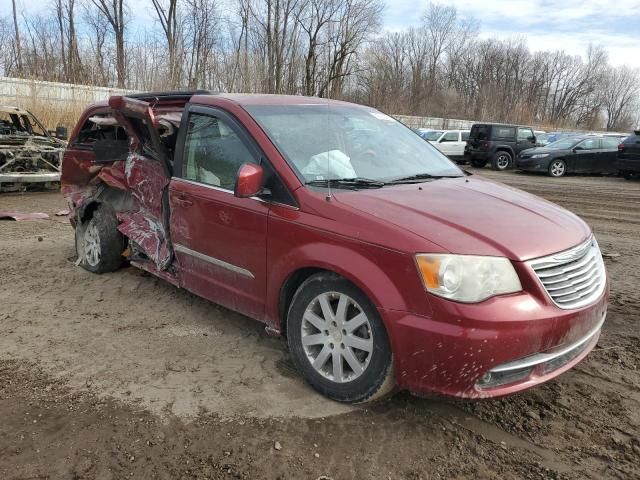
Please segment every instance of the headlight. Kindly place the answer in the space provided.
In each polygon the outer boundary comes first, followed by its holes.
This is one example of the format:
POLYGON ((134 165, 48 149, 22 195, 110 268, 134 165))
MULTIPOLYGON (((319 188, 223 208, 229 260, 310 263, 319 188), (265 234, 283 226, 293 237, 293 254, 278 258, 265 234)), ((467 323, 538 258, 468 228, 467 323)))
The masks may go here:
POLYGON ((544 158, 549 156, 549 154, 536 154, 534 155, 533 155, 529 158, 544 158))
POLYGON ((419 272, 426 290, 436 295, 459 302, 472 303, 480 302, 492 296, 521 291, 522 287, 518 276, 509 260, 503 257, 476 256, 441 254, 417 254, 416 261, 419 272))

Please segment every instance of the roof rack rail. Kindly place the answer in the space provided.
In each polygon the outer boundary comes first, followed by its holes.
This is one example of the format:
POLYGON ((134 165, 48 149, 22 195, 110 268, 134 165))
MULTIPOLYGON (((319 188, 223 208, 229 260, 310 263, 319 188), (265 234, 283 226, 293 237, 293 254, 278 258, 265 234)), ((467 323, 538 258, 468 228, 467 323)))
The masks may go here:
POLYGON ((218 93, 214 91, 201 89, 199 90, 183 90, 169 91, 147 92, 143 92, 124 95, 125 96, 136 99, 151 99, 155 98, 170 99, 187 99, 195 95, 214 95, 218 93))

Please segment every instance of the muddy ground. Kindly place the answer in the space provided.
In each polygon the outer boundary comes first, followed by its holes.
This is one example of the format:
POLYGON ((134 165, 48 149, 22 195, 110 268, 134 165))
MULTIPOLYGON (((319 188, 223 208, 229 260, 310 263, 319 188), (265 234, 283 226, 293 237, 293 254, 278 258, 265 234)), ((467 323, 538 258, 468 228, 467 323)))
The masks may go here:
POLYGON ((572 177, 560 179, 482 169, 481 174, 555 201, 582 216, 593 228, 604 254, 611 280, 612 295, 608 318, 597 348, 575 369, 536 389, 501 400, 474 403, 418 398, 402 393, 373 408, 349 408, 324 400, 308 388, 291 368, 283 340, 267 337, 259 324, 131 268, 104 275, 92 275, 73 265, 73 233, 66 219, 53 214, 66 205, 58 193, 0 194, 0 210, 43 211, 51 219, 25 222, 0 221, 0 479, 242 478, 295 479, 569 478, 640 478, 640 183, 601 177, 572 177))

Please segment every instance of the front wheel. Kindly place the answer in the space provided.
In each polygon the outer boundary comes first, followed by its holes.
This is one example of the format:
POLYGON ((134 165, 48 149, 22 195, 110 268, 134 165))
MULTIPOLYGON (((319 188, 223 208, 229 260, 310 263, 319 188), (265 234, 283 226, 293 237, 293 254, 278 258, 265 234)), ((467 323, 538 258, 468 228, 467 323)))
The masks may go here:
POLYGON ((292 300, 287 319, 287 333, 289 349, 294 363, 305 379, 314 389, 333 400, 349 403, 372 402, 391 392, 395 384, 391 349, 385 327, 374 306, 362 292, 345 279, 331 273, 323 273, 312 276, 301 285, 292 300))
POLYGON ((550 176, 555 177, 561 177, 565 175, 566 171, 566 163, 562 160, 554 160, 550 163, 548 171, 550 176))

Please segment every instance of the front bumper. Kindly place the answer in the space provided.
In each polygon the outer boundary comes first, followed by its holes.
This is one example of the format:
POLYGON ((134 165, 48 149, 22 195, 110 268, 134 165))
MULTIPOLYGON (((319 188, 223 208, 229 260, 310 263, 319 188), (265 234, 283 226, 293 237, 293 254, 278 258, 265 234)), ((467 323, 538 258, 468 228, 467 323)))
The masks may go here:
POLYGON ((547 171, 550 160, 548 159, 530 159, 532 158, 525 159, 521 158, 517 158, 515 162, 515 168, 520 170, 529 171, 543 171, 541 172, 547 171))
POLYGON ((398 386, 419 394, 433 393, 460 398, 487 398, 507 395, 530 388, 557 376, 581 361, 596 346, 607 311, 608 284, 601 296, 589 306, 573 310, 561 310, 540 292, 527 292, 495 297, 479 304, 460 304, 429 295, 433 309, 432 319, 405 312, 387 310, 382 312, 390 326, 398 386))
POLYGON ((59 172, 53 172, 49 173, 4 173, 0 174, 0 183, 36 183, 59 182, 61 176, 59 172))

